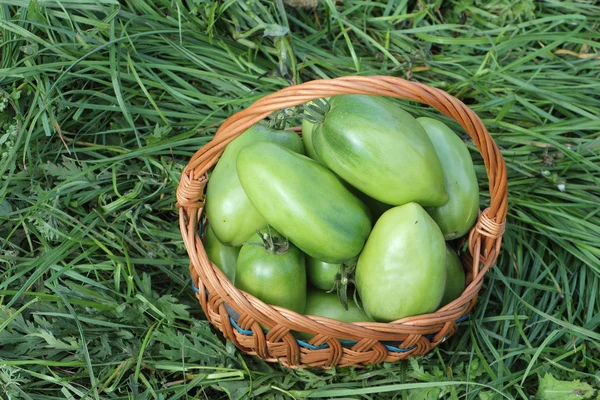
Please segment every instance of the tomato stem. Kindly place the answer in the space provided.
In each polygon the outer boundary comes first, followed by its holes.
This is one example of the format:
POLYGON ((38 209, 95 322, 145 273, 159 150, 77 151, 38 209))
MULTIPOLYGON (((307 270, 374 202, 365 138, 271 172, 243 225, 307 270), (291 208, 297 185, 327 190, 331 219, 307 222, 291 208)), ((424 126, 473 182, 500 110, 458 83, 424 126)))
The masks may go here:
POLYGON ((283 109, 276 112, 273 117, 269 124, 272 129, 279 130, 284 130, 286 127, 288 122, 295 114, 289 109, 283 109))
MULTIPOLYGON (((345 263, 340 264, 339 270, 335 277, 334 287, 326 293, 331 293, 336 292, 338 299, 346 311, 348 308, 348 287, 351 283, 355 287, 354 273, 356 268, 357 259, 353 259, 345 263)), ((354 297, 354 301, 357 302, 355 292, 354 297)))
POLYGON ((266 251, 272 254, 285 254, 289 249, 289 239, 281 237, 272 233, 269 226, 267 226, 268 232, 262 232, 259 230, 256 231, 259 236, 266 251))

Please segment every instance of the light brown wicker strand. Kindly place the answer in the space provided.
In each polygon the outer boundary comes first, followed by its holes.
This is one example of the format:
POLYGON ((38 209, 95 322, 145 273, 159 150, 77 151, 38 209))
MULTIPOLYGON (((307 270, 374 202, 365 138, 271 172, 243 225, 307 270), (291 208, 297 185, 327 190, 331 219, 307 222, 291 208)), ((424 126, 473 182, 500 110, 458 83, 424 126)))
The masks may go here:
POLYGON ((290 366, 312 366, 326 368, 333 366, 360 365, 398 360, 428 352, 456 331, 456 320, 469 313, 474 305, 486 272, 494 263, 500 249, 507 208, 506 166, 500 152, 481 121, 466 105, 443 91, 418 83, 385 76, 346 77, 329 80, 319 80, 288 87, 260 99, 246 109, 228 118, 218 130, 213 140, 195 153, 183 173, 177 192, 181 233, 190 258, 190 272, 194 283, 198 288, 197 297, 209 320, 240 349, 269 361, 277 361, 290 366), (249 294, 237 290, 217 268, 208 260, 198 233, 198 222, 202 216, 204 191, 208 172, 215 164, 227 145, 248 128, 278 110, 303 104, 314 99, 356 93, 403 98, 428 104, 459 123, 466 130, 481 153, 487 170, 490 194, 490 206, 482 212, 468 237, 469 254, 463 254, 463 262, 468 263, 467 286, 461 297, 433 313, 405 318, 388 324, 371 322, 349 324, 325 318, 299 315, 289 310, 267 305, 249 294), (292 335, 292 330, 316 334, 308 343, 317 346, 327 343, 328 348, 312 350, 300 346, 292 335), (241 316, 237 324, 243 329, 251 329, 254 335, 244 335, 232 326, 225 306, 225 302, 241 316), (406 352, 389 352, 380 341, 397 341, 406 352), (340 345, 340 338, 357 340, 356 344, 348 348, 340 345), (270 331, 265 336, 258 322, 269 327, 270 331), (433 334, 431 341, 424 336, 433 334))

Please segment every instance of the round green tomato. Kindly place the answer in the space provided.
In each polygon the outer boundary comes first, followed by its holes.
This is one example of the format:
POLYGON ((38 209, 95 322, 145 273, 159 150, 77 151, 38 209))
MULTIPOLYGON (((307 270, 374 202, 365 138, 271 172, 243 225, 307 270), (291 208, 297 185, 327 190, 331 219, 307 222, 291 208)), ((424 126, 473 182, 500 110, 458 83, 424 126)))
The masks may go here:
POLYGON ((465 235, 476 221, 479 209, 479 188, 473 163, 468 150, 463 141, 446 125, 442 122, 431 118, 418 118, 417 121, 422 125, 433 144, 443 167, 445 183, 449 196, 448 202, 439 207, 427 209, 442 231, 446 240, 454 239, 465 235))
POLYGON ((267 304, 283 307, 301 314, 304 310, 306 299, 306 271, 304 254, 280 234, 271 229, 269 233, 263 232, 260 237, 257 233, 249 238, 240 251, 237 262, 235 286, 240 289, 258 298, 267 304))
POLYGON ((322 129, 314 129, 312 138, 315 151, 324 164, 343 179, 367 195, 386 204, 401 205, 410 202, 416 202, 424 206, 440 206, 448 202, 448 195, 445 187, 442 167, 431 141, 419 123, 409 114, 388 99, 376 96, 360 95, 342 95, 332 97, 329 103, 329 109, 322 123, 322 129))
POLYGON ((204 247, 209 260, 215 264, 227 277, 233 284, 234 281, 238 255, 240 251, 240 247, 233 247, 222 244, 216 237, 210 226, 206 229, 206 236, 204 242, 204 247))
POLYGON ((244 191, 254 206, 265 218, 269 225, 291 240, 297 247, 310 256, 329 263, 342 263, 356 256, 361 250, 369 234, 371 227, 371 221, 369 209, 349 191, 331 171, 314 160, 272 143, 258 142, 241 149, 237 159, 237 172, 244 191))
POLYGON ((443 295, 446 281, 446 245, 442 233, 433 220, 421 206, 415 203, 395 207, 385 212, 376 223, 358 260, 356 271, 356 284, 365 312, 374 320, 387 322, 414 315, 435 311, 439 305, 443 295))
POLYGON ((324 317, 350 323, 351 322, 362 322, 373 321, 353 302, 348 302, 348 310, 345 310, 335 294, 331 294, 317 289, 309 289, 307 295, 306 306, 304 312, 305 315, 311 315, 324 317))
POLYGON ((307 273, 308 281, 314 286, 319 289, 328 291, 333 288, 336 280, 336 276, 340 271, 340 264, 333 264, 317 260, 311 257, 306 257, 307 265, 307 273))
MULTIPOLYGON (((310 288, 307 294, 306 305, 304 312, 305 315, 319 316, 329 318, 348 323, 355 322, 367 322, 372 321, 353 301, 348 302, 348 310, 345 310, 335 294, 330 294, 320 290, 310 288)), ((309 340, 315 335, 299 332, 295 335, 302 340, 309 340)))
POLYGON ((255 209, 242 188, 236 170, 236 159, 241 149, 258 141, 266 141, 277 143, 298 153, 304 153, 304 148, 301 138, 293 132, 288 130, 274 130, 263 124, 259 123, 251 127, 228 145, 213 171, 207 185, 206 202, 206 213, 215 234, 222 243, 232 246, 239 246, 257 230, 266 227, 267 223, 261 214, 255 209))
POLYGON ((439 307, 444 306, 456 299, 462 294, 465 288, 465 272, 461 261, 455 251, 447 245, 446 254, 446 264, 447 276, 444 294, 439 307))

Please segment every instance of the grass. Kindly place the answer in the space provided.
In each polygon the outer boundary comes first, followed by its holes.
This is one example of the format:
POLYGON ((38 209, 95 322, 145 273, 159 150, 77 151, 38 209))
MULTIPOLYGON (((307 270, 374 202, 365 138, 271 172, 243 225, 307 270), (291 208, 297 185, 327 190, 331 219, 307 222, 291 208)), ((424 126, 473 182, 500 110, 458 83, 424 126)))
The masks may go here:
MULTIPOLYGON (((7 399, 133 399, 226 398, 453 399, 547 399, 559 392, 563 399, 597 397, 600 386, 600 91, 600 6, 592 0, 494 1, 344 1, 344 6, 323 0, 314 13, 275 2, 245 1, 117 0, 4 0, 0 6, 0 367, 0 397, 7 399), (299 81, 355 74, 385 74, 413 79, 441 88, 462 99, 480 115, 507 159, 510 194, 509 222, 500 259, 487 277, 476 309, 457 335, 424 358, 387 365, 330 371, 289 370, 243 355, 217 335, 204 318, 190 288, 185 249, 180 236, 174 204, 178 178, 189 157, 210 139, 216 126, 263 95, 299 81)), ((482 189, 482 207, 487 203, 485 171, 478 153, 473 152, 482 189)), ((433 115, 431 110, 412 104, 405 105, 420 115, 433 115)))

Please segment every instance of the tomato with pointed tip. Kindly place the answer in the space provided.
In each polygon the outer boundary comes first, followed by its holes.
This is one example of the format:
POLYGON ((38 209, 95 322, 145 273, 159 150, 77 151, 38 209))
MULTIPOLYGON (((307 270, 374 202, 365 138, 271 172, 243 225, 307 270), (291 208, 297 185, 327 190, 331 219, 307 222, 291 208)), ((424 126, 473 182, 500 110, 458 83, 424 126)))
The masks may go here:
POLYGON ((385 212, 376 223, 358 260, 355 279, 364 310, 374 320, 388 322, 406 317, 435 311, 439 305, 443 296, 446 282, 446 243, 438 226, 422 207, 416 203, 410 203, 395 207, 385 212))

